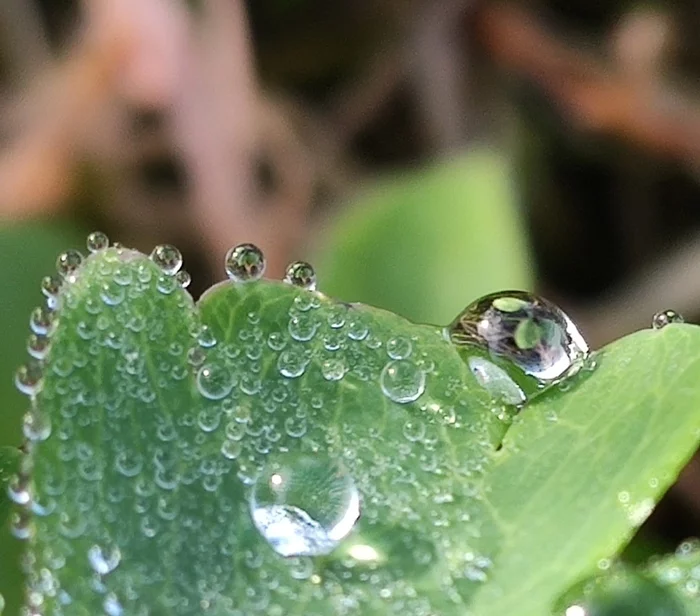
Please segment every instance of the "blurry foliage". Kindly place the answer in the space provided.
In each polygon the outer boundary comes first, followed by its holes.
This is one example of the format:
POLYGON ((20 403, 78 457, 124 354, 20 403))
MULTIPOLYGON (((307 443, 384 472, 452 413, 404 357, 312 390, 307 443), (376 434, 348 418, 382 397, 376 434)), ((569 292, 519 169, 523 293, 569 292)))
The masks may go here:
POLYGON ((391 310, 415 321, 446 324, 470 301, 487 293, 508 288, 530 289, 534 280, 529 265, 529 254, 507 160, 495 152, 484 150, 421 171, 399 174, 368 189, 344 210, 323 237, 324 248, 315 259, 323 291, 346 301, 359 301, 391 310))

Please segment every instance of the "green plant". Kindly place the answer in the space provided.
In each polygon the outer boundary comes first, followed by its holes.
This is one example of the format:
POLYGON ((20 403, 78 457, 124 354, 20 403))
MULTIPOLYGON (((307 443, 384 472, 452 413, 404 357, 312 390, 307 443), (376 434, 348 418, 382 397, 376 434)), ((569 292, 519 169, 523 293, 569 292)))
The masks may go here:
MULTIPOLYGON (((362 305, 337 302, 316 291, 313 270, 301 262, 290 267, 286 282, 261 281, 265 258, 250 244, 227 254, 228 281, 212 287, 196 305, 185 289, 189 281, 177 249, 159 245, 150 256, 108 244, 103 234, 89 236, 90 257, 68 250, 57 259, 61 278, 47 278, 42 285, 51 308, 32 312, 31 361, 17 372, 17 385, 32 401, 24 422, 27 452, 2 451, 0 479, 17 505, 12 521, 15 536, 25 540, 28 614, 254 614, 322 616, 330 614, 547 615, 572 585, 600 572, 624 547, 698 445, 700 430, 699 329, 662 314, 654 329, 631 335, 589 356, 573 325, 553 305, 515 291, 477 302, 448 328, 413 324, 392 313, 362 305), (498 336, 478 328, 485 317, 498 336)), ((651 563, 640 579, 613 569, 611 581, 587 583, 581 605, 567 601, 560 613, 576 616, 610 613, 625 601, 617 595, 654 588, 665 614, 698 614, 698 550, 685 543, 674 560, 651 563)))

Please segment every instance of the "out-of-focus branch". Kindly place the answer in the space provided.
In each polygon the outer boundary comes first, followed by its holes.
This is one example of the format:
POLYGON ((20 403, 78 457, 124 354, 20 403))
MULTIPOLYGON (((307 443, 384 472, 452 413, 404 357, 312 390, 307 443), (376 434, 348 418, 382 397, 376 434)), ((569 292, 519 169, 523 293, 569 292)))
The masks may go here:
POLYGON ((511 72, 535 82, 568 117, 582 129, 615 136, 654 153, 682 161, 696 169, 700 159, 700 103, 690 99, 682 92, 658 81, 653 88, 633 74, 607 65, 591 53, 575 47, 550 32, 527 10, 508 5, 484 3, 475 16, 475 27, 481 42, 495 61, 511 72))

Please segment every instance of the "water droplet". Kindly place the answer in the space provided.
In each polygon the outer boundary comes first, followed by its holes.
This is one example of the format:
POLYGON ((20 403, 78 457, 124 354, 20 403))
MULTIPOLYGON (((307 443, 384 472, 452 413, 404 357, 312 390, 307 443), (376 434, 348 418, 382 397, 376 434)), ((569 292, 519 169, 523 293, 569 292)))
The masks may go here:
POLYGON ((391 338, 386 345, 386 351, 390 358, 397 360, 406 359, 411 354, 412 348, 411 341, 407 338, 401 336, 399 337, 391 338))
POLYGON ((395 360, 385 365, 380 376, 380 383, 383 393, 391 400, 398 403, 408 403, 416 400, 425 392, 426 378, 425 373, 417 365, 410 361, 406 360, 395 360))
POLYGON ((203 325, 199 331, 197 338, 198 343, 200 347, 209 348, 214 346, 218 343, 212 331, 207 325, 203 325))
POLYGON ((0 615, 2 614, 5 606, 5 602, 3 597, 0 593, 0 615))
POLYGON ((27 477, 22 477, 15 475, 10 480, 8 487, 8 495, 13 502, 21 506, 25 506, 29 504, 31 500, 31 495, 29 491, 29 482, 27 477))
POLYGON ((292 338, 301 342, 306 342, 312 339, 316 333, 320 324, 318 320, 313 313, 300 313, 298 314, 294 314, 290 319, 288 325, 288 330, 292 338))
POLYGON ((50 342, 48 337, 41 335, 32 334, 28 339, 27 344, 27 352, 33 357, 40 360, 45 358, 50 348, 50 342))
POLYGON ((309 263, 302 261, 298 261, 290 264, 287 268, 284 281, 295 286, 308 290, 313 291, 316 289, 316 275, 314 269, 309 263))
POLYGON ((310 361, 310 359, 303 347, 292 347, 281 352, 278 359, 278 368, 281 374, 288 378, 297 378, 303 374, 310 361))
POLYGON ((247 243, 236 246, 230 249, 227 254, 225 260, 225 269, 229 278, 235 282, 242 282, 259 280, 263 276, 266 265, 266 260, 261 250, 257 246, 247 243))
POLYGON ((157 290, 161 293, 165 295, 169 295, 175 291, 179 286, 175 276, 167 274, 159 275, 156 285, 157 290))
POLYGON ((312 456, 306 455, 293 456, 289 455, 267 465, 255 481, 250 500, 250 511, 255 526, 273 549, 282 556, 316 556, 330 553, 352 529, 360 514, 359 494, 353 480, 341 464, 321 455, 312 456))
POLYGON ((54 313, 46 308, 38 307, 32 311, 30 318, 30 328, 35 334, 44 335, 49 333, 54 320, 54 313))
POLYGON ((104 600, 103 605, 104 612, 106 616, 123 616, 124 611, 119 601, 114 593, 111 593, 106 596, 104 600))
POLYGON ((412 442, 417 442, 422 440, 426 433, 425 423, 420 420, 409 420, 404 423, 403 429, 403 433, 406 439, 412 442))
POLYGON ((446 330, 446 334, 462 354, 470 357, 486 351, 493 362, 503 368, 528 397, 536 392, 573 374, 581 368, 588 354, 588 346, 576 327, 566 314, 554 304, 533 294, 521 291, 506 291, 486 296, 469 305, 446 330))
POLYGON ((225 366, 217 364, 206 364, 200 368, 197 374, 197 385, 198 389, 203 396, 212 400, 218 400, 227 396, 232 390, 235 383, 232 372, 225 366))
POLYGON ((58 295, 60 291, 62 280, 60 276, 56 275, 51 275, 43 277, 41 284, 41 290, 45 297, 49 299, 55 299, 58 295))
POLYGON ((34 396, 40 391, 43 381, 43 371, 41 363, 37 361, 31 361, 19 368, 15 376, 15 383, 18 390, 23 393, 29 396, 34 396))
POLYGON ((188 288, 191 283, 191 276, 186 270, 180 270, 175 276, 176 280, 180 286, 184 289, 188 288))
POLYGON ((182 256, 179 250, 174 246, 167 244, 155 246, 150 256, 151 260, 168 276, 175 276, 182 266, 183 262, 182 256))
POLYGON ((347 367, 345 362, 342 357, 333 357, 324 360, 321 365, 322 376, 329 381, 339 381, 344 377, 347 371, 347 367))
POLYGON ((52 426, 48 415, 41 413, 38 409, 34 409, 24 415, 23 424, 23 432, 25 437, 29 440, 35 442, 44 441, 50 437, 52 426))
POLYGON ((652 320, 652 327, 657 330, 661 329, 671 324, 684 323, 684 317, 674 310, 665 310, 655 314, 652 320))
POLYGON ((103 576, 109 574, 117 568, 121 560, 121 553, 118 547, 112 545, 109 549, 105 549, 98 545, 94 545, 88 549, 88 559, 91 567, 97 574, 103 576))
POLYGON ((56 262, 56 268, 59 274, 70 281, 74 281, 75 274, 84 259, 81 253, 76 250, 67 250, 59 255, 56 262))
POLYGON ((108 237, 104 232, 96 231, 89 234, 87 238, 86 244, 89 252, 94 253, 106 249, 109 245, 109 241, 108 237))

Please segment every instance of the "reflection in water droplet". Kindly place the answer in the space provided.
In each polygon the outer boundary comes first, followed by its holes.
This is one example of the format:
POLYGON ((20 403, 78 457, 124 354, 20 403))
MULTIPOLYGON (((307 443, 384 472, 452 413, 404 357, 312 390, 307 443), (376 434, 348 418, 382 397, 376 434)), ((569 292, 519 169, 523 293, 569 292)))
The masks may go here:
POLYGON ((309 263, 302 261, 298 261, 290 264, 287 268, 284 281, 295 286, 312 291, 316 289, 316 275, 314 269, 309 263))
POLYGON ((462 354, 471 357, 486 352, 491 360, 503 368, 527 396, 546 386, 553 384, 573 374, 580 369, 588 354, 588 346, 576 327, 566 314, 554 304, 533 294, 521 291, 506 291, 486 296, 469 305, 446 330, 446 334, 462 354))
POLYGON ((108 237, 104 232, 96 231, 89 234, 86 242, 87 248, 89 252, 94 253, 106 249, 109 245, 109 241, 108 237))
POLYGON ((289 455, 266 466, 255 481, 250 500, 250 511, 255 526, 273 549, 282 556, 313 556, 329 554, 352 529, 360 514, 359 495, 353 480, 341 464, 324 456, 289 455))
POLYGON ((504 370, 490 361, 481 357, 473 356, 468 361, 470 369, 481 386, 489 392, 493 398, 504 404, 518 406, 525 402, 525 395, 521 389, 508 375, 504 370))
POLYGON ((425 392, 426 377, 425 373, 422 369, 412 362, 407 360, 395 360, 386 364, 381 373, 380 378, 381 389, 386 396, 393 401, 399 403, 408 403, 416 400, 425 392))
POLYGON ((225 269, 229 278, 235 282, 242 282, 259 280, 263 276, 266 265, 266 260, 261 250, 257 246, 247 243, 236 246, 230 249, 227 254, 225 260, 225 269))
POLYGON ((183 262, 182 256, 179 250, 174 246, 166 244, 155 246, 150 256, 151 259, 166 275, 173 276, 179 271, 182 266, 183 262))
POLYGON ((674 310, 665 310, 655 314, 652 320, 652 327, 658 330, 672 324, 684 323, 684 317, 674 310))

